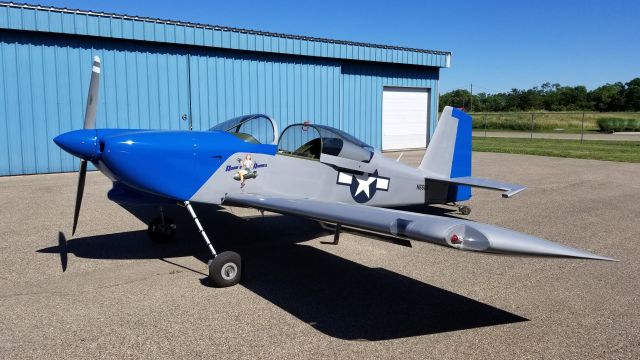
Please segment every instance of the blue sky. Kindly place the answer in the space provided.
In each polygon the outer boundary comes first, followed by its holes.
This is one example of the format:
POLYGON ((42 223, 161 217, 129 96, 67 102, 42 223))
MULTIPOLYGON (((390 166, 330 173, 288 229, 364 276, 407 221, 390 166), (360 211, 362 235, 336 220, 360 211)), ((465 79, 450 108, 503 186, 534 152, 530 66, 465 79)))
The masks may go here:
POLYGON ((418 1, 345 1, 325 0, 312 2, 298 1, 276 1, 158 0, 152 1, 38 0, 43 5, 120 13, 267 31, 418 48, 452 51, 452 68, 441 70, 441 92, 474 85, 474 92, 488 92, 507 91, 512 88, 527 88, 547 82, 569 85, 584 85, 591 89, 608 82, 626 82, 640 75, 640 0, 599 1, 591 0, 569 1, 554 0, 520 1, 432 1, 428 0, 418 1))

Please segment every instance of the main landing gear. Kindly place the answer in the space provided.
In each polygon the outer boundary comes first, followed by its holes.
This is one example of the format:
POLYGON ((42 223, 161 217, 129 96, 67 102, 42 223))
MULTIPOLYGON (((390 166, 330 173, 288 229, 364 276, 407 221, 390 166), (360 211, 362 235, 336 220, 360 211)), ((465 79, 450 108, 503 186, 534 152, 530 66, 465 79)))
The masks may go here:
POLYGON ((164 212, 162 206, 160 209, 160 216, 154 219, 149 223, 147 233, 151 240, 157 243, 166 243, 170 242, 173 238, 176 232, 177 227, 175 222, 171 218, 164 216, 164 212))
POLYGON ((209 273, 209 277, 217 287, 228 287, 239 283, 242 273, 241 258, 239 254, 231 251, 227 251, 217 254, 191 205, 189 201, 185 201, 184 204, 194 221, 200 233, 212 254, 212 259, 208 261, 209 273))

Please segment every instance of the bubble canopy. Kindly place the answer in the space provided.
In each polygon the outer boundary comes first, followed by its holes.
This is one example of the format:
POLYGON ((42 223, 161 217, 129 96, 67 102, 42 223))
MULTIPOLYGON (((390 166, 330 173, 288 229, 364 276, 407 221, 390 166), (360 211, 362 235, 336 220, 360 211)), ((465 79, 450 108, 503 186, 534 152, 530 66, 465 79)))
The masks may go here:
POLYGON ((368 162, 373 155, 374 148, 342 130, 324 125, 317 125, 308 123, 294 124, 286 127, 279 137, 277 125, 270 116, 262 114, 252 114, 232 118, 213 127, 209 131, 220 131, 232 134, 243 141, 258 144, 278 144, 278 153, 313 159, 320 159, 321 154, 347 158, 358 161, 368 162))
POLYGON ((245 115, 233 118, 223 122, 209 129, 209 131, 219 131, 231 133, 246 142, 261 144, 271 144, 276 145, 278 142, 278 127, 274 120, 269 116, 262 114, 252 114, 250 115, 245 115))
POLYGON ((324 125, 316 125, 307 123, 290 125, 282 132, 278 146, 278 153, 283 154, 312 159, 320 159, 322 154, 326 155, 346 158, 358 161, 368 162, 374 154, 374 148, 351 135, 341 130, 324 125))
POLYGON ((324 134, 322 138, 338 138, 344 141, 349 142, 356 146, 372 151, 375 149, 371 145, 367 144, 359 139, 339 129, 324 125, 312 125, 320 130, 321 134, 324 134))

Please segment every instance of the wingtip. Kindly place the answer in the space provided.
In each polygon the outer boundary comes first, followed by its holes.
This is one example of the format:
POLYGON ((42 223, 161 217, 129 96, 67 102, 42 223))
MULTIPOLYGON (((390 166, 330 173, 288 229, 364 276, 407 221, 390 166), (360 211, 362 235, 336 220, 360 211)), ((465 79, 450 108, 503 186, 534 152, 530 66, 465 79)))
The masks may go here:
POLYGON ((620 260, 612 258, 606 256, 602 256, 597 254, 586 251, 571 248, 573 249, 572 253, 569 253, 565 254, 566 256, 590 260, 597 260, 606 261, 619 262, 620 260))
POLYGON ((505 253, 513 253, 546 256, 611 261, 619 261, 616 259, 599 255, 594 253, 540 238, 532 235, 521 233, 515 231, 486 224, 474 223, 466 226, 473 231, 468 231, 473 237, 478 238, 483 237, 489 240, 489 247, 477 250, 482 251, 505 253))
POLYGON ((518 194, 526 189, 526 187, 524 186, 520 186, 516 187, 503 193, 502 196, 504 198, 510 198, 518 194))
POLYGON ((616 262, 620 262, 620 260, 614 258, 610 258, 610 257, 596 255, 596 256, 591 259, 598 260, 607 261, 616 262))

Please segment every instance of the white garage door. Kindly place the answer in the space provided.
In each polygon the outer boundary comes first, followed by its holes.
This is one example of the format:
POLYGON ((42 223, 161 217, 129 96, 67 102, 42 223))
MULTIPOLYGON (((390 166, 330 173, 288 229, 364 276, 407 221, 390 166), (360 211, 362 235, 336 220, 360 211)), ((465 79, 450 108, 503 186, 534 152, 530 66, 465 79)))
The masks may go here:
POLYGON ((382 127, 382 150, 392 150, 418 148, 425 148, 427 144, 428 114, 429 112, 429 89, 413 88, 384 87, 383 92, 382 127))

